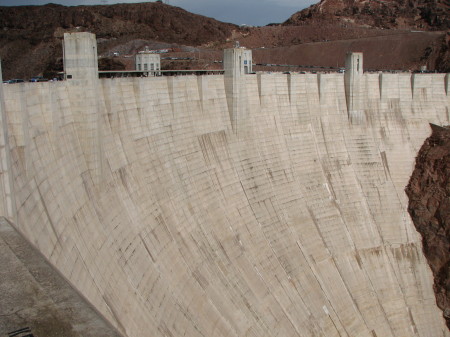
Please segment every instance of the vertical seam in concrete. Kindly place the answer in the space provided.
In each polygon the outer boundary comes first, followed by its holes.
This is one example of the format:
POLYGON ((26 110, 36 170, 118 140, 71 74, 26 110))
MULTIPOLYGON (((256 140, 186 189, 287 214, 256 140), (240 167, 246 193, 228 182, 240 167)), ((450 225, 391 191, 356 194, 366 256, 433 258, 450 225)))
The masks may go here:
POLYGON ((17 216, 15 200, 14 193, 14 181, 11 175, 12 173, 12 168, 10 154, 9 138, 8 127, 8 121, 6 113, 4 98, 2 74, 1 61, 0 62, 0 126, 4 130, 0 130, 3 134, 3 142, 4 144, 2 148, 0 143, 0 164, 2 164, 4 171, 2 175, 3 176, 4 196, 4 208, 5 214, 7 218, 17 224, 17 216))
POLYGON ((262 74, 257 74, 257 78, 258 92, 260 101, 261 103, 262 91, 262 74))
POLYGON ((341 332, 345 332, 346 336, 350 336, 346 329, 344 325, 341 321, 336 310, 335 309, 327 291, 323 281, 315 267, 310 255, 307 255, 299 241, 297 240, 296 242, 303 257, 311 271, 321 290, 331 310, 334 315, 330 314, 327 306, 324 306, 327 310, 324 309, 325 314, 329 317, 335 328, 340 337, 342 337, 341 332))
POLYGON ((379 89, 379 93, 380 103, 383 97, 382 84, 382 78, 383 74, 381 74, 383 73, 379 74, 378 79, 379 89))
POLYGON ((289 102, 291 106, 292 104, 292 74, 289 73, 287 76, 287 80, 288 92, 289 102))
POLYGON ((449 95, 450 85, 450 73, 447 73, 445 76, 445 91, 447 96, 449 95))
POLYGON ((97 98, 95 101, 95 111, 97 116, 96 121, 97 126, 96 127, 96 133, 97 141, 96 139, 98 155, 97 161, 98 159, 98 180, 100 189, 103 184, 104 178, 103 180, 104 172, 104 153, 103 138, 104 140, 102 125, 102 115, 100 105, 101 98, 99 88, 101 84, 98 78, 94 80, 94 86, 95 94, 97 98))
POLYGON ((197 83, 199 95, 199 98, 202 106, 203 108, 204 92, 204 88, 205 90, 207 86, 206 80, 205 76, 197 76, 197 83))
POLYGON ((24 87, 24 90, 20 90, 19 96, 20 100, 20 114, 19 118, 21 118, 21 123, 23 135, 23 141, 24 155, 23 162, 25 174, 27 178, 29 177, 30 161, 31 152, 30 147, 30 133, 29 116, 29 112, 27 108, 27 100, 29 88, 24 87))
POLYGON ((175 77, 171 76, 167 78, 167 82, 169 97, 172 113, 173 116, 174 114, 174 94, 173 89, 174 91, 174 78, 175 77))
MULTIPOLYGON (((321 85, 321 74, 317 74, 316 77, 318 89, 319 99, 319 103, 323 101, 322 97, 322 93, 323 91, 321 87, 322 83, 321 85)), ((348 108, 347 109, 348 111, 348 108)))

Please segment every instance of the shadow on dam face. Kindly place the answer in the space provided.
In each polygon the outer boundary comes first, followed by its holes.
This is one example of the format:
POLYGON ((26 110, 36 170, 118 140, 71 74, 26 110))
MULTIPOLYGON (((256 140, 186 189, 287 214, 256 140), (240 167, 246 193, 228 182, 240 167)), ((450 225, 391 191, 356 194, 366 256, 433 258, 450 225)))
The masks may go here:
POLYGON ((431 272, 422 253, 421 240, 408 215, 404 189, 411 174, 416 153, 430 132, 428 122, 447 124, 449 103, 443 74, 421 75, 398 74, 363 74, 360 80, 359 123, 349 121, 343 75, 338 74, 322 75, 304 74, 294 75, 273 74, 257 76, 248 75, 240 79, 234 126, 231 122, 223 76, 156 78, 131 78, 86 81, 3 85, 0 136, 0 212, 122 336, 327 336, 390 337, 399 336, 450 336, 434 297, 431 272))

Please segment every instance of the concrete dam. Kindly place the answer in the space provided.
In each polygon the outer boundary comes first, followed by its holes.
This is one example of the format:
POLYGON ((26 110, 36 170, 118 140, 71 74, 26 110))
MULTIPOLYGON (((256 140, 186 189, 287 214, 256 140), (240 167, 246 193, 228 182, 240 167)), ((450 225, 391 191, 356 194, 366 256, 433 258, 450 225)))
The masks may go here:
POLYGON ((76 65, 73 78, 62 82, 28 83, 1 86, 0 169, 0 216, 4 217, 122 336, 255 337, 271 336, 425 337, 450 336, 435 299, 432 274, 422 251, 421 239, 407 212, 408 201, 404 191, 413 169, 416 155, 430 131, 429 123, 449 124, 449 76, 445 74, 363 74, 362 56, 350 57, 346 74, 241 74, 240 49, 226 51, 225 75, 97 79, 95 44, 84 39, 70 43, 67 37, 65 58, 76 65))

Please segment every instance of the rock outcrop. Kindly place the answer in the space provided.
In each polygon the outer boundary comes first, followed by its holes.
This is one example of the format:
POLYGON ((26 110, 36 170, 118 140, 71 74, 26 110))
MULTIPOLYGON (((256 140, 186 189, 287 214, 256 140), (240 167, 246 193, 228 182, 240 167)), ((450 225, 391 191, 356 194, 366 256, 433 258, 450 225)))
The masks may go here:
POLYGON ((450 210, 450 129, 432 125, 433 133, 424 143, 416 159, 416 166, 406 191, 409 198, 409 205, 408 209, 416 228, 423 238, 423 250, 431 268, 435 279, 434 288, 438 306, 443 310, 447 325, 450 329, 450 210))
POLYGON ((313 20, 321 20, 325 19, 339 21, 349 24, 368 25, 373 27, 392 28, 404 28, 432 30, 448 30, 450 26, 449 6, 448 1, 440 0, 427 1, 425 0, 411 0, 407 1, 403 0, 375 1, 349 0, 321 0, 320 2, 294 14, 284 23, 287 25, 300 25, 313 20))

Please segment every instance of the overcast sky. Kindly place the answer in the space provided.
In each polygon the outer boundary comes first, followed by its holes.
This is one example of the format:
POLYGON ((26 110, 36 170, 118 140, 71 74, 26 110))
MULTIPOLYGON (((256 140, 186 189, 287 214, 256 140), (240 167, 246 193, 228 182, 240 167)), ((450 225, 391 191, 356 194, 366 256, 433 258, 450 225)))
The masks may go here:
MULTIPOLYGON (((279 23, 284 21, 296 12, 314 3, 318 2, 318 0, 163 0, 171 5, 181 7, 188 11, 214 18, 221 21, 242 24, 262 26, 271 23, 279 23)), ((42 5, 50 2, 70 6, 100 4, 129 3, 144 2, 147 1, 125 0, 120 1, 110 0, 0 0, 0 6, 38 5, 42 5)))

